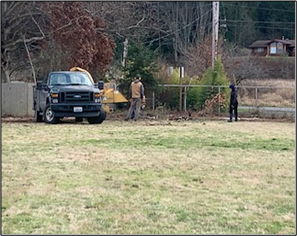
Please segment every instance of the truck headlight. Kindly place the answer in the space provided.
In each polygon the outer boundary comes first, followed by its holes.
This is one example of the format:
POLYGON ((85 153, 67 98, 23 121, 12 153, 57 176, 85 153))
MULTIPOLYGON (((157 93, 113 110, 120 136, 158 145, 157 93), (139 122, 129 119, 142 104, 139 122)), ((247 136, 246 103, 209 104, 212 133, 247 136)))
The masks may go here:
POLYGON ((94 98, 95 103, 99 103, 100 101, 100 93, 96 93, 94 94, 95 100, 94 98))
POLYGON ((52 103, 58 103, 58 99, 59 95, 58 93, 51 93, 52 101, 52 103))

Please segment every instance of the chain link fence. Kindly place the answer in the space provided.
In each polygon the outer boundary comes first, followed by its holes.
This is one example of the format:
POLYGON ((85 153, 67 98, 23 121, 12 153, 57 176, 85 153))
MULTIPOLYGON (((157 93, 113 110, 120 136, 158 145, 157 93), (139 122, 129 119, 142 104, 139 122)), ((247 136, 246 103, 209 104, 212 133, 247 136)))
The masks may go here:
MULTIPOLYGON (((239 105, 239 112, 243 115, 282 116, 295 116, 295 87, 276 87, 254 86, 238 86, 237 89, 239 105)), ((185 112, 193 109, 192 104, 188 104, 189 92, 191 88, 200 87, 207 87, 212 94, 217 94, 214 100, 213 113, 219 116, 226 113, 222 106, 221 92, 225 89, 229 90, 228 86, 191 85, 182 85, 164 84, 162 89, 163 93, 157 93, 153 91, 146 91, 146 99, 147 103, 146 110, 155 110, 161 107, 165 110, 170 110, 174 109, 185 112)), ((2 108, 1 112, 2 116, 33 116, 33 84, 27 83, 8 84, 2 83, 2 91, 1 95, 2 101, 2 108)))
MULTIPOLYGON (((278 117, 281 116, 295 116, 295 87, 278 87, 256 86, 236 86, 239 105, 239 111, 243 114, 249 115, 278 117)), ((213 114, 219 116, 226 113, 226 108, 224 109, 222 105, 223 99, 221 99, 223 89, 229 89, 229 86, 207 85, 181 85, 165 84, 163 90, 164 92, 157 94, 153 91, 147 98, 147 102, 148 108, 154 110, 161 106, 165 109, 171 110, 173 108, 184 112, 193 109, 189 103, 188 96, 190 88, 201 87, 205 87, 209 89, 208 91, 212 91, 212 94, 216 94, 213 100, 208 102, 213 102, 213 114), (172 97, 172 93, 179 97, 178 99, 172 97), (174 106, 171 105, 174 98, 174 106), (167 95, 171 93, 171 96, 167 95)))

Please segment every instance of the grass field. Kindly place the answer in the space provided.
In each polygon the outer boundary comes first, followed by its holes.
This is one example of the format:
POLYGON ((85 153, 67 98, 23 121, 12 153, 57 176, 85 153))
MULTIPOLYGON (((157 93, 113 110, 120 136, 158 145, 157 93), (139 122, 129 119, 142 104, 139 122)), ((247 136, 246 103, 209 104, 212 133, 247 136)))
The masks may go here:
POLYGON ((79 124, 68 122, 55 125, 47 125, 43 123, 2 123, 2 234, 295 234, 295 123, 275 122, 240 122, 210 121, 180 122, 158 121, 151 122, 141 121, 137 123, 106 120, 102 125, 79 124))

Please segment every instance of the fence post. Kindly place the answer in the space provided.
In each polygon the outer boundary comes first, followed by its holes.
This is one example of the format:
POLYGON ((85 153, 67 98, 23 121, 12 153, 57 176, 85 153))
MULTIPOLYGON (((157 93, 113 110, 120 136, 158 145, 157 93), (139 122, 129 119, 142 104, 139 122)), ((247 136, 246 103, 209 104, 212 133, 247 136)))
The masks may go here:
POLYGON ((184 111, 188 110, 186 108, 186 104, 187 106, 186 102, 187 95, 186 90, 186 86, 184 86, 184 111))
POLYGON ((258 100, 257 102, 258 98, 258 89, 256 85, 255 92, 256 106, 257 109, 258 105, 258 100))
POLYGON ((180 92, 179 97, 180 95, 179 100, 179 111, 182 111, 182 78, 184 78, 184 67, 179 67, 179 71, 180 83, 180 92))
POLYGON ((221 98, 220 89, 220 85, 218 88, 218 92, 219 96, 218 97, 219 100, 218 105, 219 103, 218 108, 218 113, 220 117, 220 96, 221 98))
POLYGON ((155 94, 153 90, 153 94, 151 95, 153 95, 152 104, 152 109, 155 110, 155 94))

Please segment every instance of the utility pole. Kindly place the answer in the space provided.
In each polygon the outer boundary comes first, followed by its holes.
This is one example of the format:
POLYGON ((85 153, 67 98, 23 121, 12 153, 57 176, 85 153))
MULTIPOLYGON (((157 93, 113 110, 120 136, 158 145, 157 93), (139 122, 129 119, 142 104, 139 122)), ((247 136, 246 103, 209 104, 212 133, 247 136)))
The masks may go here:
POLYGON ((212 7, 213 5, 213 11, 212 28, 212 68, 214 67, 214 63, 216 58, 217 58, 217 48, 218 38, 219 20, 219 2, 213 2, 212 7))
POLYGON ((122 66, 125 67, 127 59, 128 49, 128 40, 126 37, 124 43, 123 57, 122 62, 122 66))

